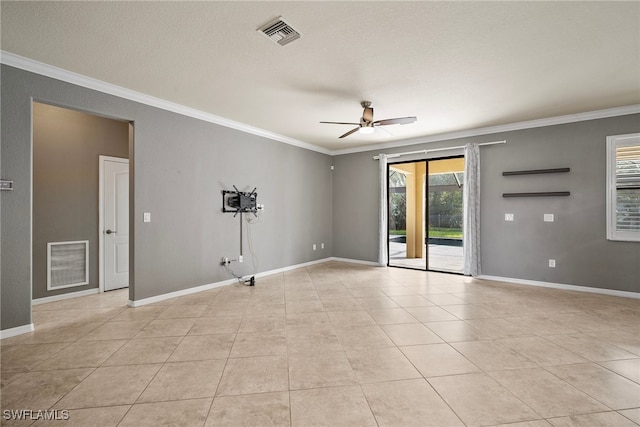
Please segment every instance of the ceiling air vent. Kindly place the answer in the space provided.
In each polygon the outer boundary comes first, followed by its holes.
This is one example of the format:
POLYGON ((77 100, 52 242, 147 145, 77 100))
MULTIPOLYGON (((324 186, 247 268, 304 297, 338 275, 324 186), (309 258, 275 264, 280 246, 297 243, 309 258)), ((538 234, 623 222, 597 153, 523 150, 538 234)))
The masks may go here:
POLYGON ((300 33, 295 30, 280 17, 279 18, 261 27, 257 30, 263 33, 273 41, 283 46, 299 38, 300 38, 300 33))

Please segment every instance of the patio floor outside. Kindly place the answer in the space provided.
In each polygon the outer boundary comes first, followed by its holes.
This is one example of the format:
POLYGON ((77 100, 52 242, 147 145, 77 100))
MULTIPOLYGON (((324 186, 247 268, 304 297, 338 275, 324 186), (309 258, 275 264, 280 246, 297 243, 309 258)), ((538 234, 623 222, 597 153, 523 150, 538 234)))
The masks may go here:
MULTIPOLYGON (((460 246, 453 246, 434 244, 429 244, 427 252, 429 257, 429 269, 439 271, 461 273, 463 272, 463 248, 460 246)), ((426 261, 424 257, 420 258, 406 258, 406 243, 389 241, 389 261, 390 266, 404 267, 421 269, 425 269, 426 261)))

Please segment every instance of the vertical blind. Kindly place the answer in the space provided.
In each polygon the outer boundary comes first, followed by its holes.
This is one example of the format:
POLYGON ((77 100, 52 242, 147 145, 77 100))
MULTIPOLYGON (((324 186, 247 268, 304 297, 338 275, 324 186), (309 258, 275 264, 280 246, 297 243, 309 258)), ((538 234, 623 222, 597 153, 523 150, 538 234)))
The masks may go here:
POLYGON ((621 231, 640 231, 640 145, 618 145, 616 148, 616 213, 616 230, 621 231))

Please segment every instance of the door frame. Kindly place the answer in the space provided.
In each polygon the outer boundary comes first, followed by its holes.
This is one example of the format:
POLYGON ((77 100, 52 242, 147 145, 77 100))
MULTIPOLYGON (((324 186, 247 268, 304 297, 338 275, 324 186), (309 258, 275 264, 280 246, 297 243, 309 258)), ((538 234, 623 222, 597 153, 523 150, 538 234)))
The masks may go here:
MULTIPOLYGON (((103 155, 99 155, 99 193, 98 200, 99 204, 98 209, 99 216, 98 225, 98 271, 99 293, 104 293, 104 271, 105 269, 104 262, 104 193, 105 175, 104 177, 105 162, 109 161, 129 164, 129 160, 130 159, 103 155)), ((131 209, 129 209, 129 216, 131 216, 131 209)), ((131 178, 129 175, 129 185, 131 178)))
POLYGON ((387 245, 387 258, 386 266, 388 267, 408 269, 412 270, 450 274, 463 275, 462 272, 439 270, 430 268, 429 261, 428 226, 429 208, 428 197, 429 187, 428 183, 429 169, 429 161, 445 160, 458 158, 462 158, 466 160, 464 152, 460 154, 455 154, 439 157, 428 157, 411 160, 393 162, 387 163, 387 170, 385 179, 387 188, 387 199, 386 203, 387 215, 386 233, 387 245), (425 264, 425 268, 415 268, 404 266, 390 264, 390 248, 389 233, 390 217, 389 212, 391 195, 389 189, 389 173, 392 165, 397 164, 418 163, 425 162, 425 190, 423 194, 423 202, 424 206, 423 213, 423 217, 425 221, 425 243, 424 241, 425 264))

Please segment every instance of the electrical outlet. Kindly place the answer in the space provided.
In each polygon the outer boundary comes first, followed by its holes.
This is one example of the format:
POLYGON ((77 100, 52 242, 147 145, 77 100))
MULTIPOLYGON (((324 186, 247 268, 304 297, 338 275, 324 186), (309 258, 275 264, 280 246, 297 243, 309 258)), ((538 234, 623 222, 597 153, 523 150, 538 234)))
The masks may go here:
POLYGON ((230 264, 231 261, 230 261, 229 257, 222 257, 221 261, 221 265, 225 266, 230 264))
POLYGON ((143 215, 143 222, 147 223, 150 222, 151 222, 151 216, 150 212, 144 212, 143 215))
POLYGON ((554 222, 554 214, 544 214, 543 218, 544 220, 544 222, 554 222))
POLYGON ((239 263, 242 263, 243 261, 243 255, 239 255, 238 260, 239 263))
POLYGON ((553 259, 549 259, 548 264, 550 268, 555 268, 556 266, 556 261, 553 259))
POLYGON ((325 245, 324 247, 324 243, 321 243, 321 249, 324 249, 325 245))
POLYGON ((312 247, 313 250, 315 251, 317 248, 316 244, 313 244, 312 247))
POLYGON ((514 214, 512 213, 505 213, 504 220, 508 222, 513 222, 514 220, 514 214))

